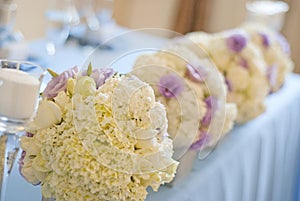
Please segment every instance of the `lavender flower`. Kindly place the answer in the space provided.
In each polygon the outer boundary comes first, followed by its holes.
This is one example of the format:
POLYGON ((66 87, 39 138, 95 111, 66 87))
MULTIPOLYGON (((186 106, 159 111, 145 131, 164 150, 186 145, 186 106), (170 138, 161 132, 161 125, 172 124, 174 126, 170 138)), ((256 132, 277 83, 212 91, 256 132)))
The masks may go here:
POLYGON ((279 33, 277 33, 276 38, 280 45, 284 53, 287 53, 285 54, 290 55, 290 46, 288 42, 284 36, 279 33))
MULTIPOLYGON (((98 88, 104 84, 106 80, 112 76, 115 72, 114 73, 113 69, 109 68, 103 68, 101 69, 94 69, 91 74, 90 77, 93 78, 96 84, 97 89, 98 88)), ((81 74, 84 76, 88 75, 87 74, 87 72, 85 71, 81 74)))
POLYGON ((267 76, 269 83, 272 89, 276 84, 277 82, 278 70, 278 66, 275 64, 271 65, 271 66, 267 68, 267 76))
POLYGON ((206 98, 205 101, 207 108, 207 110, 204 117, 203 118, 201 122, 203 126, 209 126, 209 125, 211 122, 213 116, 217 108, 217 100, 214 96, 210 96, 206 98))
POLYGON ((52 79, 47 85, 43 93, 43 97, 45 98, 49 98, 50 99, 56 97, 59 92, 67 90, 66 89, 67 82, 69 78, 74 78, 75 76, 78 72, 78 67, 76 66, 72 68, 65 71, 61 74, 54 77, 52 79))
POLYGON ((268 48, 270 45, 270 41, 268 36, 264 33, 259 33, 259 34, 261 38, 262 43, 265 48, 268 48))
POLYGON ((246 69, 250 68, 249 67, 248 61, 244 58, 242 56, 239 61, 239 65, 240 65, 246 69))
POLYGON ((209 136, 207 132, 200 132, 200 138, 196 141, 190 146, 190 149, 195 150, 200 150, 204 144, 205 145, 209 140, 209 136))
POLYGON ((161 94, 167 98, 170 98, 178 96, 183 91, 184 87, 182 80, 179 77, 174 74, 171 74, 161 77, 158 84, 159 91, 161 94))
POLYGON ((226 78, 225 79, 225 83, 227 86, 229 92, 230 92, 234 89, 232 89, 232 85, 231 81, 226 78))
POLYGON ((203 68, 204 67, 197 65, 199 66, 195 66, 188 63, 186 66, 187 69, 186 74, 189 79, 195 82, 204 82, 205 80, 206 74, 207 74, 203 68))
POLYGON ((231 36, 227 38, 226 43, 228 48, 235 53, 237 53, 241 51, 242 51, 242 49, 246 46, 247 42, 247 41, 246 37, 241 34, 235 34, 231 35, 231 36))

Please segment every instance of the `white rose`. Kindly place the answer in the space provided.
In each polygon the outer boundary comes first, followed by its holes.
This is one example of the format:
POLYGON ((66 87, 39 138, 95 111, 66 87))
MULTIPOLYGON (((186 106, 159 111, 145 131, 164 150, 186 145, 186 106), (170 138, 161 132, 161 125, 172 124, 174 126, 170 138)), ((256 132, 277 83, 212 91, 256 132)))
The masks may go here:
POLYGON ((85 98, 94 94, 95 94, 96 90, 96 84, 93 78, 86 76, 82 77, 80 77, 77 81, 75 85, 74 92, 75 93, 81 94, 83 97, 84 98, 85 98))
POLYGON ((67 95, 64 91, 61 91, 54 99, 56 104, 63 110, 65 107, 65 106, 69 99, 67 95))
POLYGON ((31 129, 33 129, 33 130, 46 128, 52 126, 52 125, 60 123, 60 122, 62 118, 62 111, 60 107, 55 103, 53 101, 43 100, 42 100, 39 105, 39 106, 36 117, 35 118, 32 125, 31 124, 31 129))
POLYGON ((37 155, 39 153, 41 146, 41 145, 39 141, 32 137, 21 137, 21 144, 20 144, 22 149, 25 150, 26 150, 27 155, 37 155))
POLYGON ((24 164, 24 167, 23 165, 21 172, 23 176, 24 174, 24 176, 28 182, 29 182, 35 185, 35 184, 39 184, 41 182, 35 175, 35 171, 32 167, 32 161, 29 162, 24 164))

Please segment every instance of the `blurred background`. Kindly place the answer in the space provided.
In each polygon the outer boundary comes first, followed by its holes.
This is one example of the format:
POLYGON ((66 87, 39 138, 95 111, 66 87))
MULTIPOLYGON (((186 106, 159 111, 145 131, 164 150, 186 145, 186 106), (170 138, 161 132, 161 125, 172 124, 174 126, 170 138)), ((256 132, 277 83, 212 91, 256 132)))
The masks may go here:
MULTIPOLYGON (((130 28, 163 28, 173 30, 184 34, 191 31, 201 30, 208 32, 215 32, 234 27, 239 25, 245 20, 246 12, 246 4, 250 0, 172 0, 94 0, 94 4, 93 8, 96 13, 102 13, 102 18, 112 18, 118 25, 130 28)), ((23 34, 25 40, 33 40, 44 37, 47 24, 46 22, 45 13, 49 6, 50 0, 16 0, 17 8, 14 30, 19 31, 23 34)), ((284 0, 289 6, 289 10, 286 14, 284 22, 281 31, 287 38, 291 45, 293 59, 296 64, 295 72, 300 73, 300 57, 296 55, 300 54, 300 28, 299 24, 300 14, 300 0, 284 0)), ((92 0, 84 1, 77 0, 77 5, 81 6, 92 0)))

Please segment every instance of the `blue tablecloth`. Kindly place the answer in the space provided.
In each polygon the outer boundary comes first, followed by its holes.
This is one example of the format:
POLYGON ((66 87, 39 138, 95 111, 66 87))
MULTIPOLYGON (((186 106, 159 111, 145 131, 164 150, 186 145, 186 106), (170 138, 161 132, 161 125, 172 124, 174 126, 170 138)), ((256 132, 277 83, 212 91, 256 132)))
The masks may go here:
MULTIPOLYGON (((282 89, 268 97, 266 101, 267 108, 266 112, 254 120, 244 125, 236 126, 206 159, 195 161, 192 172, 180 183, 172 188, 168 187, 161 187, 158 193, 150 192, 147 201, 243 201, 293 201, 299 199, 300 157, 300 75, 290 74, 282 89)), ((68 67, 75 65, 81 65, 85 63, 89 54, 91 53, 91 49, 72 46, 61 49, 56 56, 46 56, 43 52, 43 41, 31 43, 32 48, 31 52, 44 58, 45 66, 53 68, 59 72, 68 67)), ((41 201, 40 187, 34 187, 21 178, 15 164, 8 187, 8 194, 7 201, 41 201)), ((115 53, 103 51, 99 53, 100 59, 93 62, 102 62, 115 53)), ((129 68, 122 69, 126 72, 130 67, 130 63, 134 61, 136 54, 131 54, 131 56, 122 64, 129 68)), ((149 40, 149 47, 155 45, 162 44, 160 40, 149 40)))

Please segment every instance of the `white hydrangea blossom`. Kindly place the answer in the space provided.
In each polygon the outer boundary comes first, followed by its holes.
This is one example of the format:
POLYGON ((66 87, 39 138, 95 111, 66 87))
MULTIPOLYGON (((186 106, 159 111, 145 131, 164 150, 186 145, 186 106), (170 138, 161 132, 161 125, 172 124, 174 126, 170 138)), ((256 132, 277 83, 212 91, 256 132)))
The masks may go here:
MULTIPOLYGON (((21 137, 21 147, 26 153, 21 171, 26 180, 34 184, 41 183, 43 197, 52 197, 59 201, 72 201, 76 200, 95 201, 145 200, 147 193, 146 189, 150 185, 156 192, 160 185, 167 182, 171 182, 174 177, 178 163, 172 159, 173 150, 172 141, 166 134, 167 126, 166 112, 164 106, 155 101, 154 93, 150 86, 133 77, 117 76, 108 79, 98 90, 91 90, 88 96, 80 94, 82 92, 79 85, 74 94, 67 92, 61 92, 51 101, 61 109, 62 121, 45 128, 32 127, 33 137, 21 137), (146 139, 141 139, 134 135, 137 130, 142 130, 146 133, 153 134, 146 139), (116 112, 113 108, 123 101, 127 101, 129 108, 123 108, 116 112), (120 97, 121 94, 128 95, 134 91, 130 100, 127 96, 120 97), (124 161, 123 156, 133 159, 124 161), (114 115, 121 115, 117 121, 114 115), (127 129, 122 126, 123 122, 127 129), (128 130, 134 132, 129 134, 128 130), (125 120, 119 123, 118 120, 125 120), (115 163, 107 166, 111 162, 115 163), (117 95, 117 99, 113 100, 117 95)), ((86 87, 86 82, 84 82, 82 87, 86 87)))

